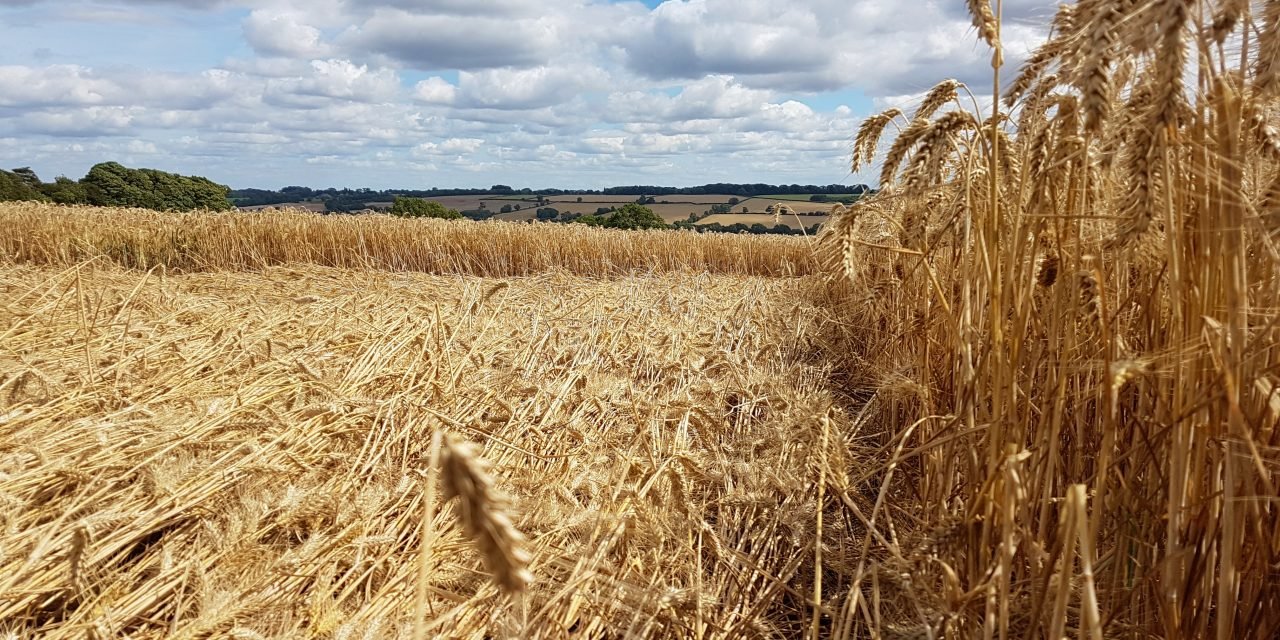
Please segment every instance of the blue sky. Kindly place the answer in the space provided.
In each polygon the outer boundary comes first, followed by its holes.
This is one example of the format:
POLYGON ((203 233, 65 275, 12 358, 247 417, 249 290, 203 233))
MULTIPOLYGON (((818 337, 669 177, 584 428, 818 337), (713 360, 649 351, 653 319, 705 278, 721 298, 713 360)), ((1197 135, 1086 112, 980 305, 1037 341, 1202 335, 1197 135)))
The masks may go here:
MULTIPOLYGON (((870 182, 847 169, 851 137, 860 119, 890 104, 909 104, 936 82, 954 76, 987 93, 988 53, 978 45, 961 0, 907 2, 884 0, 685 0, 636 2, 495 0, 0 0, 0 167, 32 166, 46 180, 60 174, 76 177, 104 159, 206 176, 237 187, 323 186, 384 187, 468 186, 595 187, 634 183, 684 185, 723 181, 789 183, 870 182)), ((1006 40, 1012 65, 1037 41, 1055 4, 1041 0, 1006 0, 1006 40)))

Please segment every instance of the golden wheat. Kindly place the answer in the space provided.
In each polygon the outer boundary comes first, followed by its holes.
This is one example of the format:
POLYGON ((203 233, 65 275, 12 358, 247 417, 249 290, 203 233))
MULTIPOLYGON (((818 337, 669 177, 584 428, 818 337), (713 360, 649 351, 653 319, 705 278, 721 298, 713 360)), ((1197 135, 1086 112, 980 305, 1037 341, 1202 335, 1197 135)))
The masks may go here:
POLYGON ((172 271, 239 270, 293 264, 497 277, 532 275, 556 268, 583 275, 615 277, 637 271, 684 271, 750 275, 799 276, 816 271, 810 244, 801 237, 699 233, 684 231, 626 232, 567 224, 537 224, 402 219, 379 215, 319 215, 309 212, 199 213, 177 214, 122 209, 70 208, 34 203, 0 203, 0 226, 9 232, 0 236, 0 260, 68 266, 87 260, 104 259, 125 267, 144 269, 159 267, 172 271))
MULTIPOLYGON (((795 295, 803 280, 675 272, 585 279, 561 269, 505 280, 294 264, 246 271, 219 270, 181 274, 120 269, 101 260, 70 266, 0 264, 0 630, 21 637, 135 637, 412 637, 416 625, 424 636, 553 638, 629 627, 639 636, 736 638, 767 628, 783 634, 809 624, 808 605, 783 585, 812 583, 814 500, 812 454, 821 445, 821 415, 839 432, 847 421, 825 384, 826 366, 813 358, 817 311, 795 295), (423 486, 432 432, 444 429, 476 444, 451 443, 442 454, 440 505, 423 486)), ((832 437, 829 468, 845 468, 849 455, 832 437)))
MULTIPOLYGON (((853 574, 832 635, 840 638, 916 634, 921 637, 1270 638, 1280 632, 1280 594, 1274 568, 1280 545, 1280 440, 1274 374, 1280 362, 1276 317, 1280 304, 1280 255, 1275 246, 1280 171, 1273 124, 1277 3, 1094 0, 1061 7, 1048 42, 1035 52, 1004 94, 1017 124, 990 117, 982 127, 947 127, 941 115, 911 123, 886 154, 880 194, 858 206, 895 222, 899 233, 841 210, 822 238, 841 274, 828 287, 830 343, 849 352, 839 378, 862 386, 861 414, 885 451, 910 450, 914 464, 889 479, 891 463, 869 473, 896 495, 911 495, 919 513, 861 519, 850 535, 866 541, 865 571, 853 574), (958 201, 959 218, 920 239, 917 229, 941 201, 958 201), (937 531, 964 531, 942 547, 937 531), (949 145, 934 142, 945 128, 949 145)), ((981 38, 998 31, 998 18, 982 3, 969 3, 981 38)))

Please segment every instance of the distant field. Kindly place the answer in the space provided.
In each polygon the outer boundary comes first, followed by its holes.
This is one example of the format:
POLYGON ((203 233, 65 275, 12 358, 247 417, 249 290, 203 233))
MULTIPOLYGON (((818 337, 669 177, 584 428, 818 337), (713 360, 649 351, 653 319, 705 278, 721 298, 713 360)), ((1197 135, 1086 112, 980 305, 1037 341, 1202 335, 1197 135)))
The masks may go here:
MULTIPOLYGON (((733 205, 733 212, 740 213, 745 206, 750 214, 764 214, 767 207, 779 202, 784 202, 798 213, 829 213, 834 203, 808 202, 808 195, 785 195, 744 198, 721 194, 692 196, 676 195, 656 198, 657 202, 648 206, 670 223, 687 219, 690 214, 701 215, 714 205, 727 203, 735 197, 740 201, 733 205)), ((438 202, 447 207, 463 211, 480 209, 482 204, 489 210, 498 213, 504 205, 521 205, 522 212, 502 215, 499 219, 512 220, 524 220, 533 218, 532 210, 539 208, 535 196, 520 195, 506 196, 471 196, 441 196, 426 199, 438 202), (524 210, 531 211, 526 216, 524 210)), ((634 202, 638 197, 614 195, 551 196, 543 206, 549 206, 561 212, 592 214, 600 207, 615 207, 634 202)), ((325 211, 323 202, 296 202, 271 205, 240 207, 246 211, 295 208, 317 211, 325 211)), ((393 204, 387 200, 366 203, 369 208, 388 208, 393 204)))
POLYGON ((493 202, 496 198, 489 196, 441 196, 443 197, 424 198, 426 199, 438 202, 447 207, 461 211, 479 209, 481 204, 484 203, 488 209, 497 210, 501 205, 494 206, 493 202))
POLYGON ((750 225, 758 223, 771 227, 777 224, 783 224, 793 228, 808 227, 826 222, 830 216, 801 216, 798 223, 796 216, 784 215, 776 223, 773 214, 717 214, 705 218, 697 222, 698 226, 716 223, 726 226, 739 223, 750 225))
MULTIPOLYGON (((741 222, 752 224, 758 222, 773 226, 773 215, 765 213, 766 207, 776 204, 776 200, 759 198, 744 201, 734 206, 732 214, 718 214, 702 219, 701 223, 719 222, 726 225, 741 222), (743 207, 748 207, 749 213, 741 213, 743 207)), ((702 215, 713 203, 698 204, 660 204, 646 205, 669 224, 685 220, 692 214, 702 215)), ((786 203, 800 215, 805 227, 825 221, 833 205, 829 203, 813 203, 792 201, 786 203)), ((562 213, 593 214, 601 207, 618 206, 626 203, 588 202, 552 202, 546 205, 562 213)), ((508 221, 526 221, 534 219, 537 206, 533 202, 521 204, 522 210, 495 214, 496 219, 508 221)), ((799 226, 793 216, 782 216, 791 219, 782 221, 793 228, 799 226)), ((490 203, 489 208, 497 212, 501 206, 490 203)))
MULTIPOLYGON (((778 195, 772 195, 758 196, 762 199, 798 201, 809 201, 813 194, 782 194, 778 195)), ((863 194, 818 194, 821 195, 826 195, 830 200, 834 201, 843 198, 859 198, 863 194)))
MULTIPOLYGON (((623 204, 634 202, 640 197, 633 195, 603 195, 599 194, 583 195, 568 194, 564 195, 547 196, 548 201, 556 203, 576 203, 580 197, 583 203, 623 204)), ((724 194, 711 194, 707 195, 681 195, 653 196, 657 202, 706 204, 706 205, 726 203, 732 198, 745 199, 740 196, 735 196, 724 194)), ((537 196, 516 194, 508 196, 494 196, 485 198, 492 200, 516 200, 533 202, 537 196)))
POLYGON ((323 202, 296 202, 292 203, 286 203, 267 205, 257 205, 253 206, 239 207, 242 211, 257 211, 279 209, 302 209, 320 212, 325 211, 325 206, 323 202))
POLYGON ((492 219, 496 220, 512 222, 522 222, 534 219, 535 215, 535 209, 531 208, 512 212, 495 214, 492 219))
MULTIPOLYGON (((690 214, 702 214, 712 206, 712 204, 659 204, 645 205, 669 223, 686 220, 690 214)), ((602 201, 588 202, 584 200, 581 204, 573 201, 559 202, 555 201, 543 206, 553 208, 562 213, 574 213, 586 215, 595 214, 600 207, 619 207, 632 201, 611 203, 602 201)), ((521 210, 504 214, 499 213, 494 216, 498 219, 512 221, 533 219, 539 206, 532 202, 520 202, 521 210)), ((504 202, 499 204, 489 203, 489 210, 500 211, 501 206, 512 202, 504 202)))
MULTIPOLYGON (((532 220, 537 208, 550 207, 562 213, 593 214, 601 207, 618 207, 636 201, 635 197, 623 196, 584 195, 579 203, 575 195, 549 197, 546 204, 538 205, 534 196, 516 195, 512 196, 443 196, 425 199, 435 201, 447 207, 461 211, 481 209, 482 203, 486 209, 494 212, 497 219, 512 221, 532 220), (521 210, 504 214, 499 213, 505 205, 520 206, 521 210)), ((691 215, 702 215, 715 204, 726 204, 736 196, 719 194, 714 195, 658 197, 655 204, 646 205, 669 223, 685 220, 691 215)), ((802 196, 770 196, 754 198, 741 198, 731 209, 738 215, 746 208, 748 214, 766 215, 766 208, 781 201, 800 214, 828 214, 834 203, 815 203, 797 199, 802 196)), ((322 202, 297 202, 272 205, 241 207, 246 211, 295 208, 322 212, 326 209, 322 202)), ((367 203, 369 208, 390 208, 391 202, 376 201, 367 203)))
MULTIPOLYGON (((492 202, 498 198, 486 196, 442 196, 422 199, 438 202, 446 207, 462 211, 479 209, 482 203, 488 208, 496 211, 502 204, 495 206, 492 202)), ((393 205, 393 201, 372 201, 365 204, 370 208, 389 208, 393 205)))
POLYGON ((811 214, 829 214, 836 203, 828 202, 824 203, 795 200, 782 200, 772 196, 754 198, 744 201, 735 207, 735 211, 740 211, 742 206, 748 207, 751 213, 764 213, 766 208, 779 202, 783 202, 794 211, 802 215, 811 214))

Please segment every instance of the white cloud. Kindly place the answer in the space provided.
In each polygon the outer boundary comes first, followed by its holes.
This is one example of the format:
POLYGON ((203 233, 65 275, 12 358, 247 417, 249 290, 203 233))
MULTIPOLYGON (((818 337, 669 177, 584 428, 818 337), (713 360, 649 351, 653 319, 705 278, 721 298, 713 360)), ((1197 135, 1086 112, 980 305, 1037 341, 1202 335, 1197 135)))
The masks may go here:
POLYGON ((366 65, 357 65, 348 60, 332 59, 312 61, 309 73, 303 76, 273 80, 269 82, 269 99, 300 107, 321 106, 327 103, 325 99, 334 98, 362 102, 378 102, 393 99, 400 90, 399 76, 391 69, 371 69, 366 65))
POLYGON ((256 51, 265 55, 310 59, 330 54, 330 47, 322 41, 322 32, 317 28, 302 21, 302 16, 291 12, 280 12, 262 9, 253 11, 244 23, 244 31, 246 40, 256 51))
POLYGON ((414 98, 421 102, 433 104, 452 104, 456 100, 457 92, 457 87, 440 77, 434 76, 418 83, 415 87, 414 98))
POLYGON ((453 69, 476 70, 507 66, 530 67, 546 62, 561 43, 561 34, 553 21, 541 18, 512 21, 500 15, 480 14, 474 15, 420 14, 394 8, 380 8, 364 23, 350 29, 340 37, 340 42, 350 49, 382 55, 413 68, 427 70, 453 69))
POLYGON ((414 147, 414 154, 421 156, 439 156, 472 154, 485 145, 485 140, 477 138, 452 138, 439 142, 426 142, 414 147))
MULTIPOLYGON (((0 136, 22 142, 0 149, 0 163, 36 166, 43 174, 69 173, 103 159, 134 157, 162 168, 206 174, 237 185, 344 184, 353 179, 377 187, 416 185, 427 171, 434 185, 511 183, 550 186, 603 186, 640 179, 674 183, 725 181, 825 183, 846 180, 850 139, 861 116, 887 102, 914 101, 938 80, 954 76, 989 94, 989 52, 976 38, 963 4, 952 0, 670 0, 651 10, 638 2, 498 0, 70 0, 64 2, 0 0, 0 19, 21 18, 19 51, 43 50, 0 67, 0 136), (172 52, 172 56, 133 57, 116 43, 146 32, 149 51, 172 52), (77 43, 71 34, 94 10, 101 43, 77 43)), ((1005 38, 1010 75, 1021 55, 1035 45, 1054 9, 1053 0, 1005 0, 1005 38)))
POLYGON ((488 70, 472 73, 460 72, 459 92, 463 106, 498 109, 533 109, 552 106, 570 101, 582 91, 602 87, 607 83, 607 75, 596 67, 567 64, 562 66, 544 66, 528 69, 514 69, 508 68, 488 70))
MULTIPOLYGON (((709 74, 732 74, 747 86, 818 91, 857 86, 874 92, 908 92, 944 76, 972 80, 987 76, 990 55, 984 46, 978 46, 962 2, 897 2, 890 0, 809 0, 801 2, 782 0, 683 0, 666 2, 648 15, 633 20, 627 27, 640 35, 619 43, 628 67, 644 76, 659 79, 696 79, 709 74)), ((1014 21, 1004 29, 1010 59, 1013 63, 1042 32, 1041 23, 1023 24, 1014 21)), ((1011 3, 1010 17, 1032 15, 1041 12, 1051 15, 1055 4, 1047 0, 1019 0, 1011 3)))

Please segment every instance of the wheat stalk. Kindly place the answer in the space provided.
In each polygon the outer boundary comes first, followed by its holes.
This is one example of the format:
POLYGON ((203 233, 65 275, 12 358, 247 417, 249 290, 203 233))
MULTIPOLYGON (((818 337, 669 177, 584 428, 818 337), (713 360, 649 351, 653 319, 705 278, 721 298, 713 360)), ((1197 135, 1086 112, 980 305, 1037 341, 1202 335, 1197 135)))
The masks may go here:
POLYGON ((508 593, 519 593, 525 590, 533 579, 527 567, 531 559, 524 536, 515 528, 511 518, 511 508, 508 498, 495 487, 484 462, 479 456, 474 444, 446 436, 441 457, 441 476, 445 499, 457 498, 455 511, 466 535, 473 541, 496 584, 508 593))

